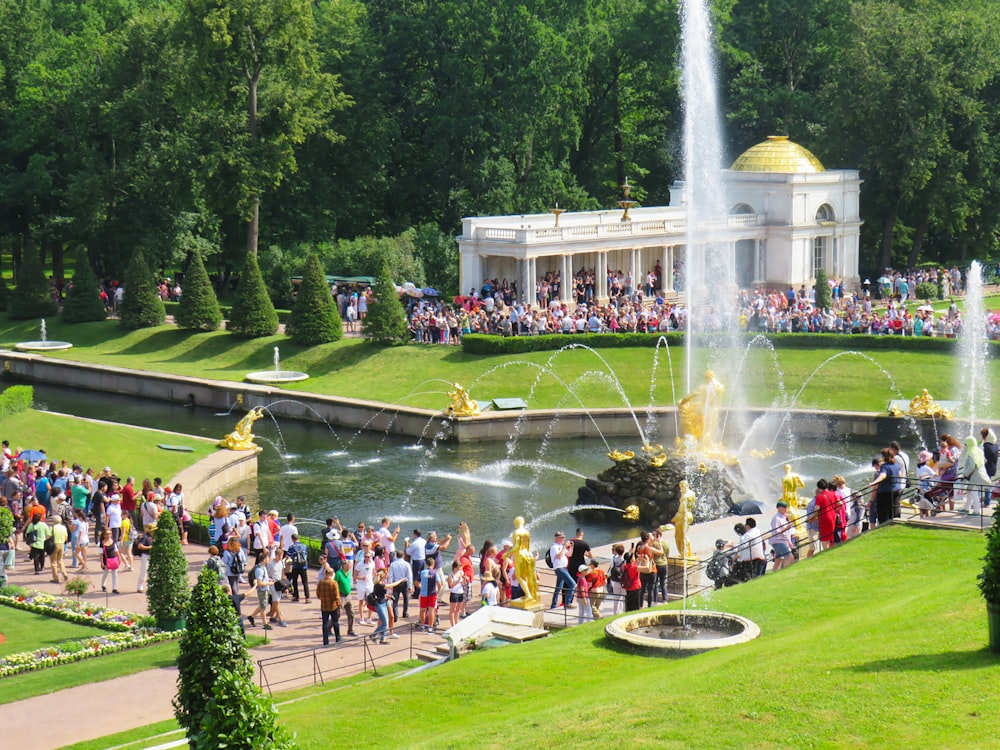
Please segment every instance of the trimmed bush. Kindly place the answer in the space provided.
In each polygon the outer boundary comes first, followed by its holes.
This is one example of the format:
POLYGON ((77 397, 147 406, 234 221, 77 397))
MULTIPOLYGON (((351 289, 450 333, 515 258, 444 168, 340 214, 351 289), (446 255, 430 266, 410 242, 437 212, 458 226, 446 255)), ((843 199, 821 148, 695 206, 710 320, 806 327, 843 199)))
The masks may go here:
POLYGON ((208 331, 217 330, 222 320, 222 315, 215 292, 199 253, 196 249, 191 254, 175 319, 180 328, 208 331))
POLYGON ((983 569, 978 578, 978 586, 982 595, 987 602, 996 605, 1000 604, 1000 514, 995 514, 987 535, 986 553, 983 559, 983 569))
POLYGON ((820 268, 816 271, 815 282, 815 306, 820 309, 829 309, 832 302, 832 296, 827 274, 824 268, 820 268))
POLYGON ((938 286, 932 282, 926 281, 919 283, 916 287, 915 292, 917 299, 927 300, 936 299, 938 295, 938 286))
MULTIPOLYGON (((480 334, 470 334, 462 337, 463 352, 479 355, 516 354, 537 351, 547 351, 582 345, 595 349, 625 347, 655 347, 662 336, 671 348, 684 345, 684 334, 677 332, 664 333, 589 334, 557 334, 537 336, 514 336, 508 337, 480 334)), ((842 350, 907 350, 952 352, 959 340, 939 337, 884 335, 817 333, 749 334, 743 336, 747 344, 760 334, 776 348, 828 348, 842 350)), ((1000 342, 990 341, 988 349, 990 356, 1000 356, 1000 342)))
POLYGON ((179 644, 178 663, 179 674, 177 695, 173 700, 174 712, 178 722, 192 736, 202 724, 212 693, 213 686, 224 674, 231 674, 243 680, 252 680, 252 666, 236 610, 230 597, 219 584, 218 573, 206 567, 200 573, 193 589, 187 619, 186 630, 179 644))
POLYGON ((149 554, 147 598, 149 612, 157 621, 161 628, 168 627, 174 622, 185 618, 191 593, 188 583, 187 574, 188 567, 186 558, 181 547, 178 527, 172 512, 166 511, 160 514, 153 538, 153 544, 149 554))
POLYGON ((71 286, 69 290, 63 307, 62 318, 68 323, 77 323, 106 320, 107 311, 100 295, 99 284, 90 263, 88 253, 82 247, 76 254, 76 264, 71 286))
POLYGON ((161 325, 165 320, 165 310, 147 263, 141 251, 136 251, 133 256, 126 270, 124 281, 123 299, 119 311, 121 326, 130 330, 161 325))
POLYGON ((5 279, 0 272, 0 311, 7 311, 10 297, 10 290, 5 279))
MULTIPOLYGON (((8 417, 27 410, 31 408, 33 404, 33 387, 25 385, 16 385, 6 388, 0 395, 0 418, 8 417)), ((5 539, 1 535, 0 539, 5 539)))
POLYGON ((232 673, 223 673, 212 689, 211 698, 205 707, 204 720, 199 731, 187 738, 192 750, 215 750, 219 748, 238 748, 242 750, 292 750, 296 746, 285 730, 277 724, 277 714, 270 699, 248 678, 232 673))
POLYGON ((343 337, 343 325, 329 290, 319 257, 312 253, 308 258, 290 319, 286 327, 286 333, 294 342, 305 345, 313 345, 326 343, 338 340, 343 337))
POLYGON ((368 307, 368 311, 362 325, 364 334, 372 343, 383 345, 406 343, 410 338, 405 310, 395 286, 388 266, 384 265, 376 278, 373 290, 374 298, 368 307))
POLYGON ((16 320, 24 320, 48 317, 57 314, 58 306, 52 295, 52 290, 41 263, 38 252, 28 251, 23 256, 21 264, 17 271, 16 285, 10 296, 8 306, 9 318, 16 320))
POLYGON ((227 330, 241 338, 254 338, 270 336, 278 331, 278 317, 269 296, 255 255, 248 253, 240 279, 236 297, 233 304, 227 330))

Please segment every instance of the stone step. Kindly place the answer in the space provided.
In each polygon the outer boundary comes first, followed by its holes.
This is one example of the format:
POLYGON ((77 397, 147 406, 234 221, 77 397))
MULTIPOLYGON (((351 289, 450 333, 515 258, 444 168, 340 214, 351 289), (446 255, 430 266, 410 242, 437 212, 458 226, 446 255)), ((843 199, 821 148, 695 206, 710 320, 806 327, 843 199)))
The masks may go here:
POLYGON ((548 636, 550 632, 543 628, 537 628, 521 626, 494 625, 492 629, 492 636, 503 640, 515 643, 520 643, 548 636))

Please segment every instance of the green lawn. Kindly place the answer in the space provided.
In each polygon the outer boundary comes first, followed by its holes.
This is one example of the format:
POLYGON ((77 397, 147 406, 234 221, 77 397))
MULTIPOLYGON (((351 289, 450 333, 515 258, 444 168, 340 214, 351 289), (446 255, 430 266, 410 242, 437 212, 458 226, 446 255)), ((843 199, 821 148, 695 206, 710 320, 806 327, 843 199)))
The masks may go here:
MULTIPOLYGON (((50 326, 52 337, 75 341, 76 348, 49 356, 181 375, 240 381, 248 371, 272 368, 273 345, 280 346, 283 367, 309 372, 311 379, 294 387, 318 393, 428 408, 444 408, 451 382, 461 382, 475 398, 522 397, 534 408, 613 407, 624 404, 613 379, 620 379, 627 400, 636 407, 648 406, 654 370, 654 350, 647 348, 604 349, 597 352, 575 350, 490 357, 464 354, 459 347, 425 346, 374 348, 357 338, 309 348, 297 347, 282 335, 243 342, 223 332, 188 334, 170 326, 124 333, 116 321, 68 326, 54 318, 50 326)), ((839 350, 819 348, 810 350, 781 349, 773 354, 762 349, 748 352, 738 380, 749 388, 749 404, 769 406, 779 394, 779 383, 783 382, 790 400, 819 367, 795 404, 800 407, 884 412, 891 397, 911 398, 927 387, 936 398, 958 400, 958 357, 938 352, 880 351, 843 355, 824 365, 839 350)), ((667 352, 660 350, 652 402, 659 405, 674 403, 667 352)), ((36 334, 24 324, 13 325, 0 316, 0 347, 36 334)), ((684 392, 683 352, 674 351, 672 358, 677 397, 684 392)), ((1000 380, 1000 359, 990 362, 992 380, 1000 380)), ((744 351, 722 354, 726 359, 741 359, 744 351)), ((988 416, 1000 417, 999 399, 988 416)))
POLYGON ((0 656, 54 646, 69 640, 75 640, 104 635, 108 632, 99 628, 82 625, 6 606, 0 606, 0 631, 7 639, 0 646, 0 656))
POLYGON ((57 414, 30 410, 0 419, 0 434, 16 448, 45 450, 50 459, 65 459, 71 463, 78 463, 99 472, 104 465, 109 465, 122 476, 133 474, 141 477, 157 475, 169 477, 216 451, 215 443, 194 438, 187 438, 174 434, 115 424, 99 424, 57 414), (157 447, 158 443, 190 445, 195 450, 189 453, 163 450, 157 447))
MULTIPOLYGON (((988 687, 1000 681, 1000 658, 986 650, 986 610, 974 585, 985 540, 980 534, 896 527, 869 535, 856 542, 749 584, 719 592, 695 604, 746 615, 761 625, 762 637, 749 644, 678 660, 625 653, 608 646, 600 623, 574 628, 537 642, 469 655, 443 667, 410 678, 352 689, 351 706, 378 706, 381 716, 407 718, 398 728, 407 747, 447 748, 564 747, 569 742, 585 746, 644 748, 787 747, 993 747, 1000 706, 988 687)), ((300 748, 327 748, 331 736, 358 736, 372 726, 370 712, 345 710, 342 695, 295 702, 280 708, 281 722, 297 732, 300 748)))
MULTIPOLYGON (((987 650, 985 607, 974 585, 985 543, 981 533, 899 527, 883 530, 757 581, 692 600, 693 606, 739 613, 759 623, 763 634, 752 643, 681 659, 634 654, 608 645, 600 622, 577 627, 528 644, 474 653, 441 667, 402 679, 372 680, 351 686, 347 696, 339 684, 276 695, 281 723, 296 733, 299 748, 328 748, 332 739, 370 734, 374 714, 387 719, 399 743, 409 748, 563 748, 570 742, 580 747, 685 748, 747 747, 978 748, 993 746, 1000 708, 989 688, 1000 680, 1000 658, 987 650)), ((175 737, 154 737, 172 728, 168 722, 72 747, 81 750, 128 744, 129 748, 146 748, 175 737)))

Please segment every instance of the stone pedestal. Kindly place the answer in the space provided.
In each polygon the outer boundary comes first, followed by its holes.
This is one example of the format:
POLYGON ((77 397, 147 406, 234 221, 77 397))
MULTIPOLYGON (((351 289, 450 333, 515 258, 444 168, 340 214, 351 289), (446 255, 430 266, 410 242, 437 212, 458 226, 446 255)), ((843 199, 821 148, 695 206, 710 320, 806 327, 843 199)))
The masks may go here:
MULTIPOLYGON (((668 557, 668 595, 682 598, 684 593, 685 559, 675 557, 668 557)), ((688 592, 698 591, 704 584, 704 570, 697 557, 689 557, 687 563, 688 592)))

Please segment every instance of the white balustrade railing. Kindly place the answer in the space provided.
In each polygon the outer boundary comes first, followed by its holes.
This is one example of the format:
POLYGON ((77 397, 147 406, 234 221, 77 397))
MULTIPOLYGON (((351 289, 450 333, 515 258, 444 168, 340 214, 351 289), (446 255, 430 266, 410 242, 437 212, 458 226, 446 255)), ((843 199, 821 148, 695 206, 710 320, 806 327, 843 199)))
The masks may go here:
MULTIPOLYGON (((598 223, 574 224, 559 227, 519 228, 478 226, 475 231, 480 241, 526 245, 564 241, 591 240, 595 238, 628 235, 645 236, 658 234, 662 235, 683 236, 687 230, 686 218, 668 218, 633 221, 602 221, 598 223)), ((764 214, 738 214, 728 216, 720 220, 705 222, 706 229, 734 229, 760 226, 764 225, 764 214)))

